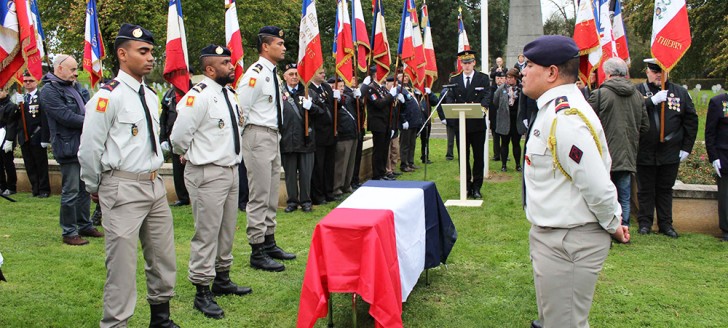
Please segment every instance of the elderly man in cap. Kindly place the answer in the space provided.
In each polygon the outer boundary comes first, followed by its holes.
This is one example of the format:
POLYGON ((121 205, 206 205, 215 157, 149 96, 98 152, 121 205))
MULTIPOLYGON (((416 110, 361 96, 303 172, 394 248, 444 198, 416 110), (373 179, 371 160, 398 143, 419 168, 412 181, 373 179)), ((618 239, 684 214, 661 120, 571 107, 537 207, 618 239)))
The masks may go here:
MULTIPOLYGON (((451 77, 448 84, 456 84, 446 96, 443 103, 479 103, 482 107, 487 109, 490 104, 490 80, 487 74, 474 70, 476 63, 475 57, 476 51, 466 50, 457 54, 463 68, 461 73, 451 77)), ((468 197, 478 199, 482 198, 480 191, 483 182, 484 170, 484 150, 486 123, 484 117, 476 119, 466 119, 466 129, 465 133, 466 143, 466 159, 467 189, 468 197), (472 171, 470 163, 470 149, 472 149, 473 157, 472 171)), ((456 147, 459 147, 460 132, 456 132, 456 147)), ((457 129, 459 127, 458 120, 450 120, 457 129)))
POLYGON ((242 152, 245 159, 250 193, 247 208, 247 237, 252 249, 250 260, 251 267, 267 271, 283 271, 286 267, 273 259, 286 260, 295 259, 295 254, 288 253, 276 245, 275 234, 277 224, 276 219, 279 192, 281 161, 279 145, 280 133, 283 124, 281 86, 277 71, 276 65, 285 58, 284 31, 276 26, 265 26, 259 30, 257 44, 259 56, 258 61, 251 65, 244 75, 238 88, 238 100, 244 116, 244 126, 242 144, 242 152))
POLYGON ((316 119, 325 113, 320 106, 313 104, 310 98, 304 98, 304 87, 299 80, 296 63, 286 64, 283 76, 285 83, 282 100, 283 104, 283 120, 280 143, 282 162, 285 173, 285 181, 288 197, 285 212, 293 212, 300 206, 304 212, 312 211, 311 187, 312 175, 314 167, 314 154, 316 150, 316 131, 314 127, 316 119), (308 124, 304 121, 308 114, 308 124), (308 135, 305 134, 308 128, 308 135))
POLYGON ((639 148, 637 157, 638 211, 639 234, 650 234, 656 209, 659 232, 673 238, 679 238, 672 225, 672 188, 676 179, 680 163, 686 159, 692 150, 697 134, 698 119, 692 100, 686 89, 669 81, 665 81, 664 91, 661 84, 662 78, 667 78, 654 58, 645 59, 647 81, 637 85, 638 91, 643 95, 650 124, 648 132, 640 135, 639 148), (664 121, 661 113, 664 105, 664 121))
POLYGON ((174 294, 176 271, 173 219, 166 197, 166 187, 157 172, 164 162, 161 146, 158 141, 159 125, 159 100, 153 89, 144 83, 144 77, 152 71, 154 63, 153 51, 154 45, 153 34, 138 25, 122 24, 114 44, 120 67, 117 77, 100 89, 88 103, 79 152, 82 178, 93 200, 100 203, 104 215, 103 226, 106 233, 106 262, 107 274, 104 294, 102 327, 115 327, 126 326, 128 320, 133 314, 136 302, 136 283, 137 243, 141 241, 144 256, 148 295, 147 299, 151 306, 150 327, 178 327, 170 320, 169 301, 174 294))
POLYGON ((579 68, 578 48, 571 38, 560 36, 543 36, 526 45, 523 51, 529 62, 523 72, 523 93, 537 100, 539 110, 530 126, 526 149, 524 175, 525 184, 524 207, 527 218, 532 224, 529 236, 531 258, 533 267, 539 318, 544 327, 589 327, 588 318, 597 279, 610 247, 610 235, 620 242, 629 242, 628 228, 621 225, 621 209, 617 199, 617 193, 609 174, 611 161, 604 132, 598 118, 575 84, 579 68))
POLYGON ((173 152, 180 155, 181 161, 185 162, 185 185, 189 191, 195 222, 195 231, 191 243, 188 278, 197 289, 193 307, 208 317, 221 320, 225 313, 218 305, 212 295, 244 295, 253 291, 248 287, 241 287, 231 281, 230 274, 233 259, 232 250, 237 221, 237 205, 239 189, 238 166, 242 159, 241 144, 242 119, 234 92, 227 85, 234 81, 235 73, 230 50, 216 45, 210 45, 202 49, 200 57, 202 71, 205 78, 188 92, 180 101, 178 108, 178 116, 170 136, 173 152))

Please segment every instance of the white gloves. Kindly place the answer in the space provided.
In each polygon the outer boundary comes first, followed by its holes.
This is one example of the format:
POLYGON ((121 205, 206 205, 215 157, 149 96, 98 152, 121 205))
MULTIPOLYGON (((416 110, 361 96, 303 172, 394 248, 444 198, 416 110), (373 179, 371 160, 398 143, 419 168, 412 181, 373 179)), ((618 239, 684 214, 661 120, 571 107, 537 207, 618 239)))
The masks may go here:
POLYGON ((720 177, 722 177, 720 172, 721 166, 720 161, 721 160, 717 159, 713 161, 712 164, 715 170, 717 175, 720 177))
POLYGON ((338 90, 333 90, 333 96, 336 100, 340 100, 341 98, 341 92, 338 90))
POLYGON ((425 94, 429 95, 430 94, 432 93, 431 89, 429 88, 425 88, 425 94))
POLYGON ((408 130, 409 126, 409 124, 406 120, 402 125, 402 129, 404 130, 408 130))
POLYGON ((353 96, 356 98, 360 98, 361 96, 361 92, 358 88, 353 90, 353 96))
POLYGON ((391 130, 390 137, 390 139, 392 139, 395 133, 395 131, 393 130, 391 130))
POLYGON ((403 94, 399 93, 398 95, 397 93, 397 100, 401 103, 405 103, 405 99, 403 94))
POLYGON ((171 148, 171 147, 168 141, 163 141, 160 145, 163 152, 168 153, 170 152, 171 148))
POLYGON ((390 93, 392 97, 396 97, 397 95, 397 89, 398 88, 394 87, 388 91, 390 92, 390 93))
POLYGON ((302 99, 302 107, 307 110, 311 110, 310 109, 312 106, 312 99, 311 101, 310 97, 307 97, 302 99))
POLYGON ((369 76, 367 76, 362 82, 361 84, 366 85, 370 84, 371 82, 371 77, 369 76))
POLYGON ((41 142, 41 147, 45 149, 47 149, 50 145, 50 143, 41 142))
POLYGON ((20 93, 16 93, 15 95, 14 102, 16 104, 18 104, 25 101, 24 96, 24 95, 20 93))
POLYGON ((13 142, 9 140, 5 140, 2 148, 4 153, 8 153, 12 151, 13 149, 13 142))
POLYGON ((667 95, 668 91, 667 90, 663 90, 661 91, 660 91, 651 97, 651 100, 655 106, 667 100, 667 95))
POLYGON ((441 122, 443 125, 446 125, 447 123, 446 119, 442 119, 441 122))
POLYGON ((524 126, 528 129, 529 125, 529 123, 527 119, 524 119, 523 122, 524 126))
POLYGON ((688 157, 689 153, 682 150, 681 150, 679 154, 680 162, 683 162, 688 157))

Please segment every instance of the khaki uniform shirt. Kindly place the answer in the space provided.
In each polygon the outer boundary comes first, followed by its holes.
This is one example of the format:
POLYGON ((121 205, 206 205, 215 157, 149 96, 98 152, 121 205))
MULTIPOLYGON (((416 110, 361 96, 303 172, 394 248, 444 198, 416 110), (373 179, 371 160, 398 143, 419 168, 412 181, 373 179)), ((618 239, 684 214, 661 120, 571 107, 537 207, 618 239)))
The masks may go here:
POLYGON ((116 79, 100 89, 86 105, 86 112, 78 155, 81 168, 81 178, 85 182, 87 191, 91 193, 97 192, 102 173, 111 170, 118 170, 136 173, 148 173, 158 170, 164 162, 162 151, 158 141, 159 129, 159 100, 155 92, 149 87, 139 82, 124 71, 120 70, 116 79), (145 87, 145 99, 151 115, 157 154, 153 152, 150 141, 145 114, 138 91, 142 85, 145 87))
POLYGON ((232 166, 240 163, 242 158, 242 143, 241 139, 242 129, 242 119, 234 92, 227 87, 223 87, 207 76, 202 81, 190 90, 177 105, 178 116, 175 122, 170 138, 175 154, 183 155, 191 164, 200 165, 212 164, 220 166, 232 166), (231 119, 230 111, 223 92, 226 92, 234 113, 235 121, 231 119), (236 155, 234 138, 238 138, 239 151, 236 155), (235 135, 233 124, 238 124, 238 134, 235 135))
MULTIPOLYGON (((258 61, 250 66, 242 78, 237 90, 240 107, 243 113, 245 125, 251 124, 270 128, 278 130, 278 124, 277 117, 279 109, 276 106, 276 94, 281 90, 276 90, 274 82, 273 70, 276 66, 272 62, 260 56, 258 61)), ((278 79, 280 85, 285 83, 280 77, 278 79)), ((279 97, 282 107, 282 98, 279 93, 279 97)))
POLYGON ((526 217, 532 224, 543 227, 562 228, 570 228, 597 221, 608 233, 614 233, 621 223, 621 208, 618 202, 616 189, 610 179, 611 158, 607 147, 606 140, 600 121, 576 86, 569 84, 550 89, 537 100, 539 109, 538 114, 532 126, 526 148, 524 175, 526 192, 526 217), (575 113, 571 108, 577 109, 584 116, 575 113), (585 122, 591 124, 591 130, 585 122))

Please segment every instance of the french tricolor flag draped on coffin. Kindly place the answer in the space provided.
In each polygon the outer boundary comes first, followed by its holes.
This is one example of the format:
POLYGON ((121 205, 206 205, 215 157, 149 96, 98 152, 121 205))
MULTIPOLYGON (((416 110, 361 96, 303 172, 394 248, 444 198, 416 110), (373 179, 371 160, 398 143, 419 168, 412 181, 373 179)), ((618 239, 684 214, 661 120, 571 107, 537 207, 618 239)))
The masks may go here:
POLYGON ((395 181, 369 180, 338 206, 338 208, 369 209, 388 209, 394 213, 395 223, 395 234, 402 292, 402 302, 406 301, 409 294, 414 287, 423 270, 439 266, 441 262, 445 264, 457 238, 457 232, 434 183, 426 181, 395 181))

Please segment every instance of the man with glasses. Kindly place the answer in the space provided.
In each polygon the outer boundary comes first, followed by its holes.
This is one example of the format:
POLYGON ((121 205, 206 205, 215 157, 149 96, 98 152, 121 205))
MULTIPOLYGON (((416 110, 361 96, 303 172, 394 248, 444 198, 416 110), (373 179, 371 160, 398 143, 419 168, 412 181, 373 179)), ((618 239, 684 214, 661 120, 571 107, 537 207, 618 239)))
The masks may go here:
POLYGON ((81 167, 77 156, 85 113, 85 104, 88 99, 83 97, 80 88, 76 82, 78 75, 78 63, 73 57, 63 54, 55 55, 53 62, 54 71, 45 75, 42 80, 44 87, 39 93, 39 105, 45 110, 50 134, 50 140, 54 156, 61 168, 62 182, 60 217, 60 224, 62 229, 63 243, 76 246, 90 243, 81 237, 104 237, 103 233, 94 228, 90 219, 90 197, 80 176, 81 167))
POLYGON ((23 159, 28 178, 31 184, 32 194, 34 197, 47 198, 50 193, 48 166, 47 148, 50 144, 49 139, 48 126, 46 116, 39 104, 39 95, 38 82, 30 73, 26 71, 23 76, 23 84, 26 94, 18 94, 18 103, 23 103, 18 121, 17 140, 22 152, 23 159))

